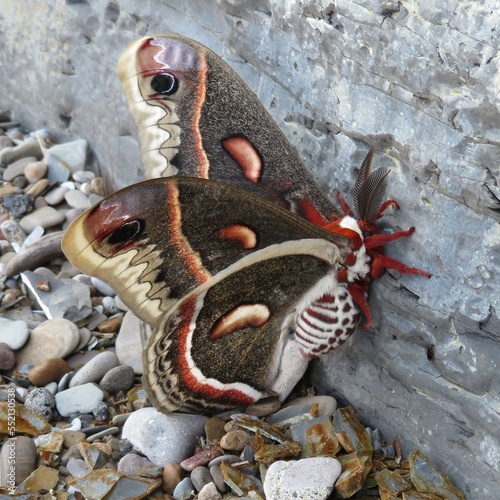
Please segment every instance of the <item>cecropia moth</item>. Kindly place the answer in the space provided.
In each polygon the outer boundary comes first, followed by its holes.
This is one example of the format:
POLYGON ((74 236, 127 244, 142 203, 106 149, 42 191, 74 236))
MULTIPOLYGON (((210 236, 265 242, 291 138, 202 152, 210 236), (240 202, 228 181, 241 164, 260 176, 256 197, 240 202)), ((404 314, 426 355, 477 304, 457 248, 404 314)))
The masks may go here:
POLYGON ((285 341, 291 333, 307 359, 324 354, 346 342, 362 316, 366 318, 365 330, 371 326, 371 316, 367 300, 369 282, 391 267, 402 273, 429 275, 384 255, 383 244, 413 233, 414 229, 383 235, 375 224, 388 206, 398 206, 394 200, 383 202, 389 169, 370 170, 373 148, 362 165, 353 190, 354 214, 339 195, 342 214, 322 192, 280 130, 250 89, 221 59, 203 45, 178 35, 149 36, 131 43, 120 59, 118 70, 139 137, 146 177, 150 179, 112 194, 74 221, 63 239, 63 251, 76 267, 109 283, 136 315, 155 328, 144 354, 144 384, 154 405, 163 411, 213 412, 249 404, 267 395, 278 371, 285 341))

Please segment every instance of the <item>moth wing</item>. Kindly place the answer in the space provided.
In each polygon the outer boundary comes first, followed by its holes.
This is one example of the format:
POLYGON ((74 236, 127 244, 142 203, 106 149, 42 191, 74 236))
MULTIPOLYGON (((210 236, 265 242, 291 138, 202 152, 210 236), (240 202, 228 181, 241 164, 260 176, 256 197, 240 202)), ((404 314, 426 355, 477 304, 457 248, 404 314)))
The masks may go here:
POLYGON ((200 179, 183 177, 156 179, 134 185, 112 194, 75 220, 67 231, 62 242, 63 251, 75 267, 108 283, 137 316, 151 325, 178 300, 222 270, 248 255, 274 244, 310 238, 322 238, 344 248, 347 239, 320 228, 260 197, 223 183, 200 179))
POLYGON ((294 306, 307 291, 323 278, 331 274, 333 280, 341 258, 338 246, 325 240, 308 239, 285 242, 268 247, 245 257, 216 275, 183 298, 159 320, 143 354, 144 374, 143 381, 154 407, 166 412, 180 410, 190 412, 217 412, 225 409, 248 405, 266 395, 277 375, 284 345, 289 332, 288 327, 295 313, 294 306))
POLYGON ((307 208, 313 207, 329 221, 339 215, 336 207, 323 193, 293 147, 254 93, 232 68, 213 52, 198 42, 178 35, 166 34, 143 37, 130 43, 123 53, 118 63, 118 72, 131 114, 137 127, 146 178, 178 175, 217 180, 243 188, 282 203, 288 208, 307 216, 307 208))

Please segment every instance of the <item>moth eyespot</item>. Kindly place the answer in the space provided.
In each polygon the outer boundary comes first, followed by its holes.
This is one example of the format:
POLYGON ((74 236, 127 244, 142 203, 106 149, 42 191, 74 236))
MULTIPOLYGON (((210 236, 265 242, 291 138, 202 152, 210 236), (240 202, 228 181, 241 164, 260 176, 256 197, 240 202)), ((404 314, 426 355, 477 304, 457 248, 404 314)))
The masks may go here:
POLYGON ((145 224, 143 220, 133 220, 123 224, 117 229, 112 232, 108 238, 107 242, 111 245, 116 245, 126 243, 132 240, 136 240, 140 236, 144 230, 145 224))
POLYGON ((151 87, 154 92, 160 94, 169 96, 176 93, 179 87, 179 83, 176 77, 168 73, 161 74, 155 75, 151 81, 151 87))

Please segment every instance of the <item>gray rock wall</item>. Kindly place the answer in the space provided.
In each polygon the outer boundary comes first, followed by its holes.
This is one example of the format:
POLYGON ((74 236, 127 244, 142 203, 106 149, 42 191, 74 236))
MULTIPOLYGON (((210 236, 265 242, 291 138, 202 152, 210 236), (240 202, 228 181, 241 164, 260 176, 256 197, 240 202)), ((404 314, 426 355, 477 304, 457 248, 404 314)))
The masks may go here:
POLYGON ((500 242, 499 23, 498 4, 494 0, 449 2, 373 0, 367 2, 315 0, 304 2, 257 0, 202 2, 197 1, 67 0, 15 2, 0 0, 0 108, 11 109, 27 128, 54 127, 89 140, 102 171, 116 188, 141 179, 139 154, 134 131, 115 72, 116 61, 128 41, 148 33, 175 31, 199 40, 224 57, 247 81, 271 112, 331 197, 337 189, 346 194, 352 189, 353 165, 358 165, 370 145, 377 146, 376 165, 391 166, 389 194, 400 202, 403 210, 385 219, 387 229, 418 227, 413 237, 390 244, 388 254, 433 273, 431 280, 388 273, 372 287, 370 302, 375 324, 368 333, 359 331, 345 347, 314 364, 313 377, 320 391, 327 392, 356 407, 367 424, 379 427, 388 438, 399 436, 406 451, 417 446, 430 455, 472 499, 496 499, 500 466, 500 339, 499 300, 500 242), (434 345, 434 359, 427 359, 428 345, 434 345))

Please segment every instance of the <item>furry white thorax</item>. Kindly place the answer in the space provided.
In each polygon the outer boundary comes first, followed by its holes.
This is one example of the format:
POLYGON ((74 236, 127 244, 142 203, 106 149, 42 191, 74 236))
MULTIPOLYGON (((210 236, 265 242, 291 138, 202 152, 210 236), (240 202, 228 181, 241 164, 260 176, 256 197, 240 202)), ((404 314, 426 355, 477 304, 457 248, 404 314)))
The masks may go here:
MULTIPOLYGON (((363 279, 370 271, 370 258, 367 253, 365 246, 363 244, 358 250, 354 251, 356 257, 356 261, 354 265, 348 267, 348 282, 352 283, 352 282, 363 279)), ((364 240, 362 232, 358 225, 357 220, 350 216, 345 216, 340 223, 340 227, 350 229, 358 233, 363 241, 364 240)))

